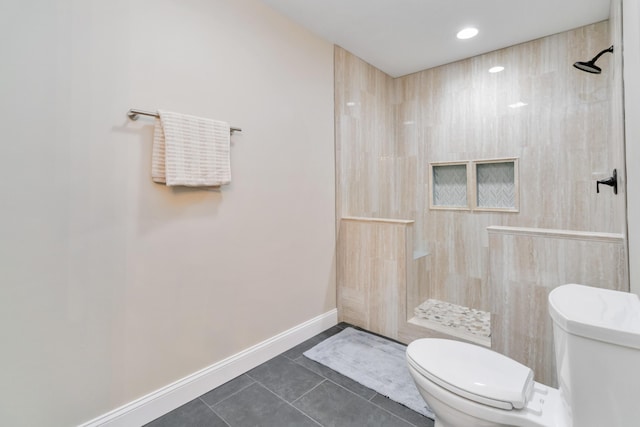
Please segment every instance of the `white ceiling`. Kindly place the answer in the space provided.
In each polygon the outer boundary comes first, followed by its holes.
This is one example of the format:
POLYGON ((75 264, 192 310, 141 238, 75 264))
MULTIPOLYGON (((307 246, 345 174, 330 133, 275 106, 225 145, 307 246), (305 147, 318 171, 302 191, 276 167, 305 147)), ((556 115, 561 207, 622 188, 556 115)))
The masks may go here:
POLYGON ((392 76, 397 77, 571 29, 608 19, 610 0, 261 0, 323 38, 342 47, 392 76), (456 33, 466 26, 476 26, 480 31, 479 35, 470 40, 457 40, 456 33))

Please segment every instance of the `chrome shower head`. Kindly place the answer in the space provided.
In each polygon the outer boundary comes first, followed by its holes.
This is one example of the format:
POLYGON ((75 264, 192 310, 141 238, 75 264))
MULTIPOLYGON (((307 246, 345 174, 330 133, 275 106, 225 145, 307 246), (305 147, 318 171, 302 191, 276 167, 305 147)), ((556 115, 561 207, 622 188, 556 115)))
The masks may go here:
POLYGON ((594 64, 603 54, 608 52, 613 54, 613 45, 611 47, 600 52, 591 60, 587 62, 575 62, 573 65, 574 67, 583 71, 595 74, 600 74, 602 69, 594 64))

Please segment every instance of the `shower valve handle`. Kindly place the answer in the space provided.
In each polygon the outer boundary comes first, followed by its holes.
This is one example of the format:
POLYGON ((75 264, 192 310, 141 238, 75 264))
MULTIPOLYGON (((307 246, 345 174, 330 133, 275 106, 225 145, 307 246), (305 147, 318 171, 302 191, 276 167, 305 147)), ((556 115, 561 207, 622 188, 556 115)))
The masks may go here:
POLYGON ((599 185, 602 184, 610 186, 614 187, 613 188, 614 194, 617 194, 617 171, 615 168, 613 171, 613 175, 610 177, 606 179, 601 180, 597 180, 597 193, 599 193, 599 185))

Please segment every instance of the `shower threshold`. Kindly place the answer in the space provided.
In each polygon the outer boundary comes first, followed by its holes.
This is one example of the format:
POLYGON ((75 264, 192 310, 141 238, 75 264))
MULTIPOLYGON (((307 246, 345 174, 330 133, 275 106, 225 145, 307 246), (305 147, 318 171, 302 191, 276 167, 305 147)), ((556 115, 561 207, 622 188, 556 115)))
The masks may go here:
POLYGON ((491 346, 491 330, 490 313, 483 311, 433 299, 429 299, 414 309, 414 317, 409 320, 409 323, 426 328, 458 338, 478 344, 489 347, 491 346))

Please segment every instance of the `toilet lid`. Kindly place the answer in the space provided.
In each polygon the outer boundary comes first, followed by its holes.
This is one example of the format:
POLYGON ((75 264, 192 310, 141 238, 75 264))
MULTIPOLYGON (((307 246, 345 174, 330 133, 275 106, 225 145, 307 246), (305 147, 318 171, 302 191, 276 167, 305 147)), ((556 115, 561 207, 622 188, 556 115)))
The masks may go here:
POLYGON ((506 410, 524 408, 533 386, 533 370, 501 354, 479 346, 452 340, 438 339, 420 339, 411 343, 406 350, 409 363, 425 377, 453 393, 479 403, 506 410))

